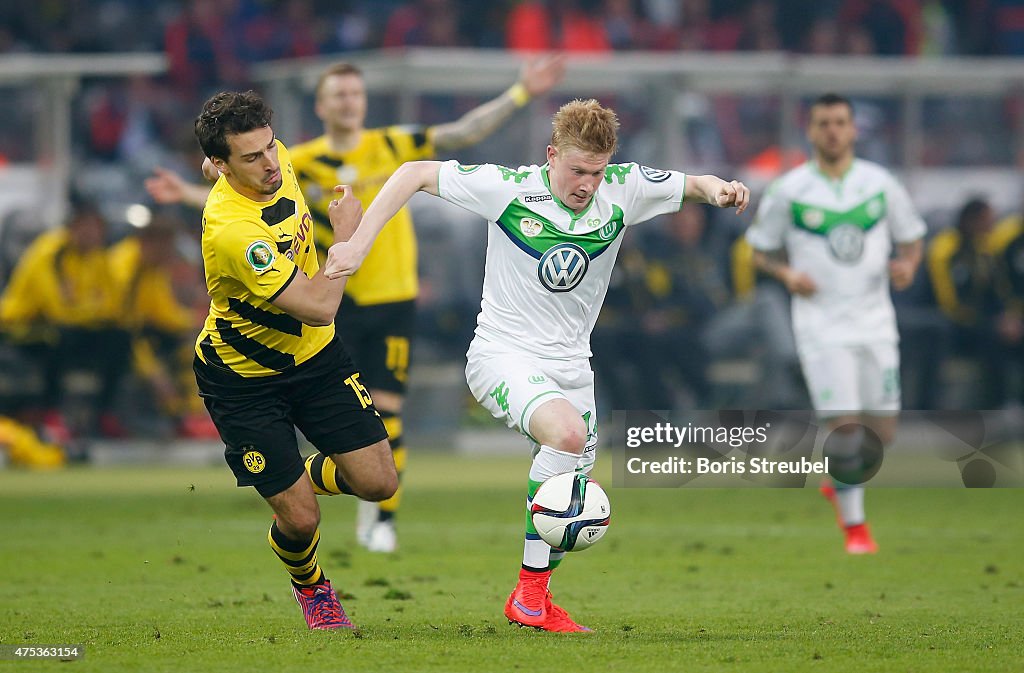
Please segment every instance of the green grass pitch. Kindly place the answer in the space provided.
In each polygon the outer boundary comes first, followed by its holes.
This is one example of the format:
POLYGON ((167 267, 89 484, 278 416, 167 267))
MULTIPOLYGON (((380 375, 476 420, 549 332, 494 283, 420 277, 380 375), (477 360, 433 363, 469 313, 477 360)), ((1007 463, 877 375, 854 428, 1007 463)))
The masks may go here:
MULTIPOLYGON (((847 557, 829 507, 812 489, 672 490, 609 490, 613 508, 612 527, 601 545, 566 559, 552 586, 556 599, 596 633, 580 635, 545 634, 508 626, 502 615, 503 602, 513 585, 520 559, 526 457, 477 459, 414 453, 410 462, 398 555, 382 558, 354 548, 354 503, 344 498, 322 499, 320 561, 338 588, 351 596, 343 601, 359 628, 359 632, 307 632, 279 563, 264 540, 271 513, 252 490, 236 490, 226 467, 158 469, 71 469, 56 473, 0 472, 0 644, 85 644, 85 658, 61 666, 71 671, 525 671, 758 671, 949 672, 1024 671, 1024 490, 878 489, 868 494, 868 511, 882 551, 875 557, 847 557)), ((0 662, 0 670, 54 669, 54 662, 0 662)), ((607 464, 596 473, 608 485, 607 464)))

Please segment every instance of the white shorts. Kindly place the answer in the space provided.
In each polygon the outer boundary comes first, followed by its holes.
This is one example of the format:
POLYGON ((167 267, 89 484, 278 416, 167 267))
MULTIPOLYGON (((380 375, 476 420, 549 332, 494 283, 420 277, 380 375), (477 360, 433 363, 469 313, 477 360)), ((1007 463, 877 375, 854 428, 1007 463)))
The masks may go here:
POLYGON ((534 412, 544 403, 554 399, 565 399, 578 410, 587 426, 588 438, 578 468, 589 472, 596 458, 597 432, 597 412, 595 400, 594 374, 587 359, 569 361, 534 358, 522 353, 514 353, 494 348, 487 342, 475 338, 467 354, 466 376, 469 387, 476 400, 494 416, 529 439, 535 452, 540 444, 529 434, 530 420, 534 412))
POLYGON ((812 349, 800 349, 800 359, 813 406, 820 417, 836 416, 839 412, 862 413, 885 416, 897 413, 901 405, 898 343, 874 343, 860 345, 819 347, 812 349))

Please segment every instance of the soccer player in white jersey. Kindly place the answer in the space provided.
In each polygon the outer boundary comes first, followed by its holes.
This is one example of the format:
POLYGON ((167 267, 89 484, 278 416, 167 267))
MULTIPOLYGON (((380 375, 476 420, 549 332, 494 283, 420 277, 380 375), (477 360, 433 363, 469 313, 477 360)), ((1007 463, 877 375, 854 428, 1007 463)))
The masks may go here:
MULTIPOLYGON (((513 169, 491 164, 464 166, 454 161, 405 163, 384 185, 348 246, 332 246, 324 269, 330 278, 354 272, 385 222, 419 190, 435 195, 484 217, 489 222, 482 307, 468 356, 467 381, 476 399, 496 417, 528 438, 533 448, 527 504, 541 482, 559 473, 591 470, 597 442, 594 378, 589 362, 590 335, 603 301, 625 228, 680 207, 684 199, 745 210, 750 192, 741 182, 728 182, 712 175, 690 176, 674 171, 653 169, 633 163, 608 165, 617 143, 618 120, 614 112, 593 100, 568 102, 554 115, 552 139, 546 150, 547 163, 513 169)), ((519 581, 504 608, 510 622, 550 631, 585 631, 552 601, 548 587, 550 576, 563 557, 540 539, 527 516, 525 547, 519 581)))
POLYGON ((781 176, 763 197, 746 237, 755 250, 755 262, 760 269, 780 280, 793 296, 792 321, 802 367, 814 408, 830 432, 825 443, 834 479, 822 485, 822 492, 832 501, 846 536, 846 551, 852 554, 876 553, 877 546, 865 522, 863 478, 870 474, 869 454, 893 441, 900 404, 898 333, 889 289, 903 290, 911 284, 920 262, 926 226, 915 210, 906 191, 885 168, 854 156, 857 134, 850 100, 832 93, 819 97, 811 106, 807 137, 813 148, 813 159, 781 176))

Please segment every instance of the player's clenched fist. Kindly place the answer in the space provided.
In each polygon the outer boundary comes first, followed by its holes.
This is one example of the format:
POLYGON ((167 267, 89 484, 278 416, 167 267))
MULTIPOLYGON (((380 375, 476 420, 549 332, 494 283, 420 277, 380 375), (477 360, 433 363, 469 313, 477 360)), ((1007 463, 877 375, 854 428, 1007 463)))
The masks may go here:
POLYGON ((324 266, 324 275, 329 279, 334 280, 343 276, 352 275, 359 267, 365 256, 354 243, 346 242, 340 242, 331 246, 328 251, 328 256, 324 266))
POLYGON ((335 233, 336 240, 348 241, 359 226, 363 214, 361 202, 353 196, 350 185, 337 185, 333 190, 341 196, 331 201, 328 207, 328 215, 335 233))
POLYGON ((719 207, 726 207, 735 206, 737 215, 741 213, 748 207, 750 196, 750 190, 745 184, 739 181, 734 180, 730 182, 723 181, 719 187, 715 196, 715 204, 719 207))

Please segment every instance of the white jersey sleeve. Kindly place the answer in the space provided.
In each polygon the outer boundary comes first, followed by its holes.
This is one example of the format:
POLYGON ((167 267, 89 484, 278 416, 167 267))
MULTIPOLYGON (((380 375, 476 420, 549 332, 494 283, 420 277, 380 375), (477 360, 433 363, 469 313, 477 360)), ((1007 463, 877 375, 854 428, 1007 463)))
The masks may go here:
POLYGON ((784 195, 779 180, 771 185, 763 196, 755 215, 753 222, 746 232, 746 239, 755 250, 766 251, 778 250, 783 248, 785 243, 785 235, 792 221, 789 202, 784 195))
POLYGON ((924 237, 927 231, 927 226, 914 207, 910 198, 904 187, 896 179, 890 175, 886 193, 889 221, 892 238, 896 243, 909 243, 924 237))
POLYGON ((606 183, 601 189, 614 189, 618 187, 624 189, 624 226, 630 226, 648 220, 659 215, 678 211, 682 206, 685 191, 686 175, 677 171, 657 169, 631 163, 632 164, 609 165, 606 175, 606 183))
POLYGON ((495 221, 517 194, 515 187, 521 179, 517 180, 521 173, 493 164, 484 164, 463 166, 453 159, 442 163, 439 172, 438 184, 439 196, 443 199, 466 209, 490 221, 495 221))

